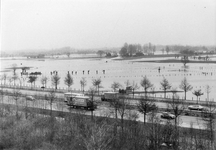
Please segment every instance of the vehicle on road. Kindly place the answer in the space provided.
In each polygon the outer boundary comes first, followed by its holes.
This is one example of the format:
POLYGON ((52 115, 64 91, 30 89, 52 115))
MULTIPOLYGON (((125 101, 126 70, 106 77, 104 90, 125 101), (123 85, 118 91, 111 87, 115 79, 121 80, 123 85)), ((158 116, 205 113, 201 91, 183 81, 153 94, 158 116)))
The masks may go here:
POLYGON ((201 111, 204 110, 204 107, 200 105, 189 105, 188 108, 190 110, 197 110, 201 111))
POLYGON ((34 100, 36 99, 32 96, 26 96, 26 100, 34 100))
POLYGON ((101 96, 101 100, 104 101, 111 101, 118 97, 119 95, 119 93, 117 92, 107 92, 103 93, 103 95, 101 96))
POLYGON ((63 101, 68 102, 66 101, 70 100, 70 97, 82 96, 86 96, 85 95, 81 93, 77 93, 67 92, 68 93, 64 93, 65 100, 63 101))
POLYGON ((67 105, 71 107, 72 108, 82 108, 88 110, 94 110, 98 107, 97 106, 94 102, 94 101, 91 100, 90 97, 86 96, 69 96, 71 97, 67 97, 67 105))
POLYGON ((175 115, 172 114, 168 112, 164 112, 161 114, 161 118, 168 119, 175 119, 175 115))

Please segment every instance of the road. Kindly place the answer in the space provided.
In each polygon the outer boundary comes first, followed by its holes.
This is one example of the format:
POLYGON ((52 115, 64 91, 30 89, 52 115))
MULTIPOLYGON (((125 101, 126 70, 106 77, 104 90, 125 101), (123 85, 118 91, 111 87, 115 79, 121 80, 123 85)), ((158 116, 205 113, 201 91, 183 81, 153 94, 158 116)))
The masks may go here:
MULTIPOLYGON (((200 118, 199 117, 187 116, 180 116, 179 119, 179 126, 184 127, 190 128, 192 124, 192 127, 198 129, 205 129, 205 126, 206 122, 200 118)), ((49 101, 45 100, 37 100, 33 101, 27 100, 23 97, 21 97, 17 102, 18 105, 23 106, 38 108, 47 109, 51 109, 51 106, 49 101)), ((83 110, 71 109, 62 101, 56 101, 52 103, 52 110, 67 112, 75 113, 79 112, 86 115, 91 115, 91 112, 86 110, 83 110)), ((100 104, 99 102, 98 108, 94 111, 94 115, 97 116, 105 116, 109 117, 114 118, 114 109, 111 107, 110 107, 108 102, 101 102, 100 104)), ((144 117, 143 114, 142 114, 136 110, 131 110, 127 109, 126 112, 124 119, 131 119, 131 115, 132 117, 135 113, 137 117, 136 120, 142 122, 144 121, 144 117)), ((4 96, 3 100, 2 101, 2 97, 0 102, 6 104, 11 104, 16 105, 16 101, 10 96, 4 96)), ((151 117, 151 114, 149 113, 146 118, 146 122, 148 122, 150 117, 151 117)), ((165 119, 161 119, 161 123, 164 124, 168 121, 165 119)), ((160 118, 161 113, 157 113, 156 116, 158 116, 160 118)), ((63 96, 63 94, 59 94, 58 92, 58 96, 63 96)), ((31 94, 35 93, 33 92, 35 91, 30 91, 31 94)), ((174 123, 174 120, 171 120, 172 123, 174 123)), ((118 115, 118 118, 120 118, 120 115, 118 115)))
MULTIPOLYGON (((45 91, 41 91, 25 90, 21 89, 19 90, 23 95, 27 95, 38 96, 42 97, 46 95, 48 96, 50 92, 45 91)), ((166 102, 162 102, 156 101, 155 104, 160 108, 165 108, 163 109, 167 108, 167 104, 166 102)), ((57 92, 54 94, 58 97, 56 98, 64 98, 64 93, 62 93, 57 92)), ((138 102, 137 100, 130 99, 130 104, 136 106, 138 102)), ((9 88, 5 88, 3 89, 8 91, 13 92, 13 89, 9 88)), ((99 98, 101 98, 96 95, 95 97, 99 98)))

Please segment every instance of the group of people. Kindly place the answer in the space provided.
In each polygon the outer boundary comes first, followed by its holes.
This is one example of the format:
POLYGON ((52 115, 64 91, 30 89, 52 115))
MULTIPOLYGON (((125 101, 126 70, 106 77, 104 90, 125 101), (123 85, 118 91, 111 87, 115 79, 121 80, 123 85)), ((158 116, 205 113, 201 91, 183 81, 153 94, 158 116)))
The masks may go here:
MULTIPOLYGON (((72 76, 73 74, 76 75, 78 74, 78 71, 71 71, 72 76)), ((90 72, 90 70, 88 70, 86 71, 88 75, 90 72)), ((83 69, 82 74, 85 74, 85 69, 84 71, 83 69)), ((102 73, 105 74, 105 70, 102 70, 102 73)), ((97 75, 99 73, 97 69, 96 72, 97 75)), ((69 71, 68 72, 69 74, 69 71)))

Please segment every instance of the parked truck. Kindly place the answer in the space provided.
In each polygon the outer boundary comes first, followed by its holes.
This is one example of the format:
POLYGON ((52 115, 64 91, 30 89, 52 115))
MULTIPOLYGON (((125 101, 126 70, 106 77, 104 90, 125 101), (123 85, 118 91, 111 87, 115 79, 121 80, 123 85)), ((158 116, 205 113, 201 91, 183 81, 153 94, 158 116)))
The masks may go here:
POLYGON ((119 89, 118 92, 104 92, 102 96, 101 95, 101 100, 104 101, 110 101, 116 99, 114 98, 118 98, 124 95, 128 95, 132 93, 132 86, 127 86, 126 89, 119 89))
POLYGON ((97 106, 94 102, 94 101, 91 100, 90 97, 86 96, 72 96, 74 95, 68 96, 68 94, 66 98, 67 100, 67 105, 71 107, 72 108, 83 108, 87 110, 94 110, 98 107, 97 106))
POLYGON ((101 100, 104 101, 111 101, 118 97, 119 95, 119 93, 117 92, 107 92, 103 93, 103 95, 101 96, 101 100))

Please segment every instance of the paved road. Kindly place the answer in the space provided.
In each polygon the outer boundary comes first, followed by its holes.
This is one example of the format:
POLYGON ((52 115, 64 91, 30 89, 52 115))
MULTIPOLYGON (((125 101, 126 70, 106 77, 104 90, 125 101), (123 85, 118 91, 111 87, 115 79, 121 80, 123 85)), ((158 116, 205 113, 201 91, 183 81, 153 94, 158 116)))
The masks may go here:
MULTIPOLYGON (((49 92, 44 91, 40 91, 26 90, 20 89, 22 90, 18 90, 23 94, 25 95, 29 95, 36 96, 34 95, 38 96, 42 96, 49 95, 49 92)), ((165 102, 158 102, 158 101, 154 103, 160 108, 167 108, 167 103, 165 102)), ((130 99, 130 104, 136 106, 138 102, 138 100, 134 100, 130 99)), ((59 98, 64 98, 64 94, 62 93, 55 93, 55 95, 59 98)), ((14 90, 10 88, 5 88, 3 89, 11 92, 14 90)), ((96 95, 95 98, 96 96, 98 100, 99 99, 101 98, 96 95)))
MULTIPOLYGON (((206 122, 202 120, 202 119, 198 117, 186 116, 180 116, 179 119, 179 125, 183 127, 191 127, 192 124, 193 126, 193 128, 204 129, 205 127, 206 122)), ((51 109, 51 106, 49 101, 45 100, 41 100, 31 101, 27 100, 23 97, 21 97, 17 102, 18 105, 30 107, 46 109, 51 109)), ((79 112, 87 115, 91 115, 91 112, 89 111, 84 110, 70 109, 64 102, 54 101, 56 102, 52 103, 52 110, 75 113, 79 112)), ((94 112, 94 115, 97 116, 106 116, 115 118, 114 117, 114 109, 109 106, 108 103, 104 102, 106 103, 100 103, 98 107, 94 112)), ((126 110, 126 114, 124 118, 126 119, 130 119, 133 114, 137 114, 137 120, 143 122, 144 120, 144 116, 136 110, 126 110)), ((2 103, 7 104, 11 104, 16 105, 16 101, 10 96, 4 96, 4 99, 0 101, 2 103)), ((163 124, 166 123, 167 120, 165 119, 161 119, 161 123, 163 124)), ((151 115, 152 114, 148 114, 146 120, 148 122, 151 115)), ((156 115, 160 118, 161 113, 157 113, 156 115)), ((171 120, 172 123, 174 123, 174 120, 171 120)), ((118 117, 120 118, 120 114, 118 117)))

